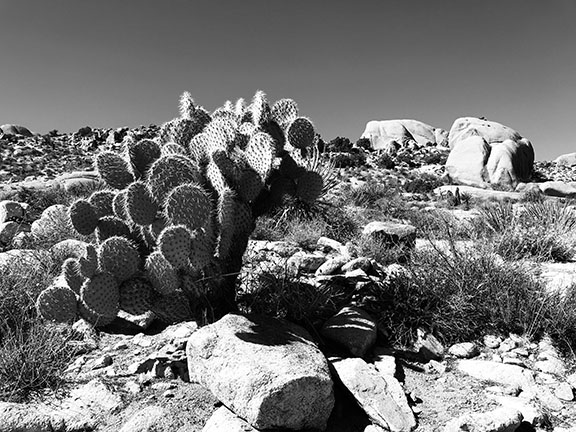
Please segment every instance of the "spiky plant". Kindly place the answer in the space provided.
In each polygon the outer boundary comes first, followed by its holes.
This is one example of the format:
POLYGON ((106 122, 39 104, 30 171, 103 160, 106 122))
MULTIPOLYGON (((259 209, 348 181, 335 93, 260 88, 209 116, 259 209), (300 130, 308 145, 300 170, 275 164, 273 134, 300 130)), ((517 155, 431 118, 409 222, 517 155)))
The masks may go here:
MULTIPOLYGON (((120 309, 129 313, 140 312, 148 306, 162 321, 172 322, 195 318, 214 319, 235 308, 235 279, 240 270, 244 253, 257 216, 283 202, 283 196, 288 195, 311 204, 325 192, 327 175, 318 170, 317 160, 310 165, 307 158, 313 152, 314 128, 309 119, 299 117, 296 102, 282 99, 271 108, 263 91, 257 91, 249 107, 241 100, 235 104, 227 103, 210 115, 202 108, 195 105, 189 92, 180 98, 180 116, 164 124, 155 140, 127 141, 123 153, 103 152, 96 156, 95 167, 110 189, 86 200, 79 200, 69 208, 73 225, 82 234, 96 233, 97 243, 91 253, 80 261, 67 263, 63 272, 74 288, 65 292, 66 301, 60 300, 63 290, 48 290, 37 305, 41 314, 50 318, 58 316, 55 308, 68 306, 72 294, 77 296, 79 315, 96 325, 105 325, 113 320, 120 309), (50 311, 42 311, 43 305, 50 305, 50 311)), ((67 310, 66 318, 75 313, 67 310)))

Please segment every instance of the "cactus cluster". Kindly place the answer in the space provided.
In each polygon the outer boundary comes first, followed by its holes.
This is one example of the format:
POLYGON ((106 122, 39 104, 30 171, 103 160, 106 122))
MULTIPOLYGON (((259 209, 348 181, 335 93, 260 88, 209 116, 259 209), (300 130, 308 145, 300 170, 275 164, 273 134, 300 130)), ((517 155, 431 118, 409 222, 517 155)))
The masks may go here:
POLYGON ((95 234, 96 244, 88 246, 82 255, 67 259, 61 267, 66 286, 51 286, 40 295, 37 304, 38 311, 45 319, 68 321, 79 315, 96 326, 103 326, 114 320, 120 310, 133 315, 153 311, 159 319, 169 323, 194 318, 201 314, 213 319, 235 307, 235 281, 256 217, 272 207, 279 205, 286 194, 308 203, 318 200, 325 187, 324 177, 304 163, 315 143, 314 127, 308 118, 299 117, 297 104, 292 99, 283 99, 270 106, 264 93, 257 91, 248 107, 242 98, 234 104, 227 102, 211 114, 195 103, 187 91, 180 99, 180 116, 164 124, 157 139, 136 141, 127 137, 121 154, 105 150, 95 157, 95 168, 108 187, 72 204, 69 211, 74 228, 83 235, 95 234))

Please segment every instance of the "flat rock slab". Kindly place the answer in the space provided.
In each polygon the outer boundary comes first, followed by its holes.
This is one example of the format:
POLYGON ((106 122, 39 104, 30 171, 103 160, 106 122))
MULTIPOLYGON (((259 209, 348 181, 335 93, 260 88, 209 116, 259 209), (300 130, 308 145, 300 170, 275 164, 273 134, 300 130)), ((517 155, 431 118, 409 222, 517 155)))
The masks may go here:
POLYGON ((484 413, 479 413, 467 414, 452 420, 446 425, 443 431, 448 432, 475 431, 482 432, 513 432, 522 424, 523 417, 520 411, 507 408, 498 408, 492 411, 484 413))
POLYGON ((518 192, 510 192, 479 188, 470 186, 458 185, 460 186, 450 185, 446 185, 434 189, 434 194, 441 196, 449 192, 455 194, 457 189, 459 189, 460 194, 467 194, 476 199, 483 200, 495 200, 499 201, 506 200, 517 201, 523 198, 523 194, 518 192))
POLYGON ((522 389, 523 391, 530 392, 534 390, 535 384, 533 373, 531 371, 519 366, 491 361, 479 360, 462 360, 457 363, 457 368, 461 371, 477 379, 494 382, 501 385, 510 386, 514 386, 522 389))
POLYGON ((414 246, 416 239, 416 229, 414 226, 407 224, 403 224, 386 221, 374 221, 367 224, 364 228, 362 234, 364 236, 380 239, 392 245, 405 246, 411 247, 414 246))
POLYGON ((324 430, 334 405, 333 385, 327 361, 305 330, 291 323, 266 317, 248 317, 230 313, 217 322, 196 331, 188 340, 187 357, 190 380, 206 387, 233 412, 257 429, 285 428, 298 430, 308 428, 324 430))
POLYGON ((374 424, 393 432, 408 432, 416 427, 416 421, 412 411, 409 406, 403 390, 399 382, 393 377, 381 375, 375 368, 359 358, 331 359, 332 365, 342 383, 350 392, 374 424))

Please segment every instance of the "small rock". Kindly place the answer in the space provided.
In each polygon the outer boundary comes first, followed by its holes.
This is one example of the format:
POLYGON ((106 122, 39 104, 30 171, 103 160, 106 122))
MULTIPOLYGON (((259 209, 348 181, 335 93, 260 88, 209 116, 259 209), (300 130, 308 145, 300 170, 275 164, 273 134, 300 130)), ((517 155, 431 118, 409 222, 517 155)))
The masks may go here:
POLYGON ((109 355, 105 355, 95 359, 91 362, 90 362, 88 366, 90 370, 94 370, 104 368, 113 364, 113 358, 109 355))
POLYGON ((137 382, 133 381, 128 381, 124 386, 125 389, 129 392, 133 394, 137 394, 141 392, 141 388, 139 384, 137 382))
POLYGON ((323 255, 321 255, 304 252, 297 252, 288 259, 287 264, 287 268, 291 274, 309 273, 313 273, 328 259, 323 255))
POLYGON ((317 276, 326 275, 330 275, 335 273, 339 271, 342 267, 342 266, 348 262, 348 258, 342 256, 338 256, 333 258, 329 259, 325 262, 316 270, 315 275, 317 276))
POLYGON ((317 241, 317 246, 321 248, 325 248, 330 250, 332 251, 339 252, 341 251, 343 247, 342 243, 327 237, 320 237, 317 241))
POLYGON ((376 368, 381 375, 395 376, 397 367, 396 360, 394 356, 385 354, 377 354, 375 349, 375 353, 373 363, 376 368))
POLYGON ((479 352, 478 347, 474 343, 470 342, 465 342, 461 343, 455 344, 449 348, 448 352, 452 355, 459 358, 471 358, 477 356, 479 352))
POLYGON ((417 332, 417 340, 415 344, 415 347, 424 358, 426 360, 441 360, 444 354, 445 349, 443 345, 430 333, 418 327, 417 332))
POLYGON ((342 268, 342 272, 345 273, 355 270, 360 269, 367 273, 369 272, 372 267, 372 263, 370 259, 366 257, 360 257, 352 260, 345 264, 342 268))
POLYGON ((565 375, 566 371, 566 367, 563 361, 557 358, 551 357, 550 356, 547 360, 543 360, 535 362, 534 369, 540 371, 557 375, 561 376, 565 375))
POLYGON ((132 338, 132 343, 139 346, 144 347, 150 347, 152 344, 152 338, 143 334, 144 333, 139 333, 132 338))
POLYGON ((155 432, 159 423, 161 423, 164 418, 169 415, 164 408, 157 406, 148 406, 141 409, 131 416, 128 420, 122 427, 119 432, 155 432))
POLYGON ((447 365, 442 362, 439 362, 434 360, 431 360, 426 363, 424 367, 426 372, 429 373, 436 373, 441 375, 445 373, 447 369, 447 365))
POLYGON ((554 390, 554 395, 560 399, 566 401, 573 401, 574 399, 574 393, 571 385, 566 382, 563 382, 557 386, 554 390))
POLYGON ((508 352, 515 348, 516 348, 517 344, 515 341, 509 338, 508 338, 502 342, 499 347, 500 352, 508 352))
POLYGON ((491 349, 495 349, 499 347, 502 341, 502 338, 498 336, 492 335, 487 335, 483 337, 483 342, 486 347, 491 349))
POLYGON ((321 330, 321 335, 345 348, 354 356, 361 357, 375 344, 377 336, 377 327, 375 322, 370 315, 358 307, 350 306, 342 309, 325 323, 321 330))

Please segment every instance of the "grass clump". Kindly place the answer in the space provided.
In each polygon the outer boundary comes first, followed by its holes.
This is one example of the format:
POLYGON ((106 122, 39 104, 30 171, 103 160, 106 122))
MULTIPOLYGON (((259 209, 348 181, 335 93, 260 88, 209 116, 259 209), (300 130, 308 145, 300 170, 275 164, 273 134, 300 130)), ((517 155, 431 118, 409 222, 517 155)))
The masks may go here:
POLYGON ((576 332, 572 326, 576 321, 576 290, 566 297, 547 293, 542 284, 535 279, 524 265, 502 261, 498 256, 485 250, 471 249, 460 249, 452 243, 451 252, 431 248, 413 255, 405 272, 364 294, 363 306, 378 319, 379 325, 392 331, 392 342, 406 346, 412 343, 418 327, 431 329, 446 344, 479 339, 487 333, 518 333, 533 338, 550 333, 565 349, 576 345, 576 332))
POLYGON ((68 343, 70 339, 70 328, 47 325, 36 315, 35 302, 38 295, 47 285, 54 275, 50 273, 48 266, 27 265, 20 260, 20 263, 0 270, 0 400, 17 402, 24 401, 34 392, 46 388, 56 388, 62 381, 62 373, 74 354, 68 343))
POLYGON ((568 261, 573 257, 575 252, 574 243, 576 239, 576 213, 571 205, 557 201, 532 201, 516 207, 512 204, 505 202, 489 204, 480 210, 481 216, 479 230, 485 232, 494 246, 494 250, 505 258, 511 260, 525 259, 529 258, 544 261, 568 261))

